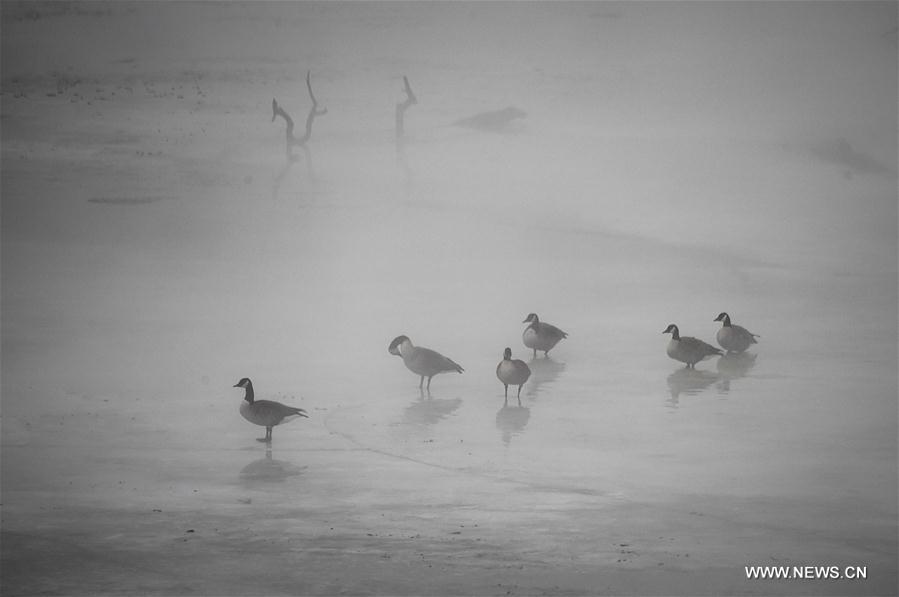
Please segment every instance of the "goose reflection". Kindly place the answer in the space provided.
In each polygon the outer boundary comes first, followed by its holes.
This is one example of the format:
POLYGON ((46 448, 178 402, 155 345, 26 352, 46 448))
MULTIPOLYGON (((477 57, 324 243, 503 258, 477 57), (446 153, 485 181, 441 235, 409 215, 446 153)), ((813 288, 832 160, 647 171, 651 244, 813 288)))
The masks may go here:
POLYGON ((522 433, 530 418, 530 409, 519 404, 515 405, 509 405, 507 398, 503 405, 498 411, 496 415, 496 425, 501 433, 501 438, 504 445, 509 446, 512 438, 513 437, 522 433))
POLYGON ((531 371, 531 376, 528 381, 526 395, 534 398, 539 392, 542 385, 548 384, 556 380, 565 370, 567 364, 556 361, 547 356, 542 358, 532 358, 527 364, 531 371))
POLYGON ((719 379, 718 375, 700 369, 682 368, 675 371, 669 375, 667 379, 670 395, 668 402, 670 406, 677 407, 679 402, 680 395, 683 394, 690 396, 699 394, 719 379))
POLYGON ((271 449, 267 449, 265 457, 253 461, 242 468, 239 474, 242 481, 247 484, 268 483, 275 483, 284 482, 287 478, 300 475, 306 467, 299 467, 289 462, 273 459, 271 449))
POLYGON ((410 405, 405 408, 404 413, 404 422, 415 425, 432 425, 437 423, 451 414, 461 406, 462 402, 462 398, 444 399, 432 398, 430 392, 426 392, 422 390, 420 397, 410 405))
POLYGON ((746 376, 750 370, 754 367, 757 355, 753 353, 728 353, 719 358, 717 364, 720 382, 718 385, 719 390, 724 393, 730 391, 730 381, 746 376))

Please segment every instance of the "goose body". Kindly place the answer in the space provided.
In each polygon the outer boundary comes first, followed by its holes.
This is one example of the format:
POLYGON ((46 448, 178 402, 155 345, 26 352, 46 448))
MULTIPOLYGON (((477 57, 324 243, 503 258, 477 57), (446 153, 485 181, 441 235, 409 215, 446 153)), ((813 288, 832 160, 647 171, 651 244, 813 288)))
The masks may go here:
POLYGON ((723 354, 721 350, 703 341, 693 337, 681 337, 678 328, 675 324, 671 324, 661 333, 671 333, 672 337, 668 344, 666 352, 669 357, 675 360, 685 363, 688 368, 694 368, 695 364, 709 357, 723 354))
POLYGON ((748 349, 751 345, 757 343, 757 335, 750 332, 745 328, 741 326, 732 324, 730 316, 725 312, 721 312, 714 321, 722 321, 722 326, 718 331, 716 337, 718 344, 723 348, 729 352, 736 353, 741 353, 748 349))
POLYGON ((496 374, 505 387, 505 397, 508 398, 508 389, 509 385, 518 385, 518 397, 520 402, 520 394, 522 385, 527 381, 531 374, 530 369, 526 363, 521 360, 511 358, 511 348, 506 347, 504 351, 503 360, 497 365, 496 374))
POLYGON ((408 336, 402 335, 394 339, 388 347, 388 352, 401 357, 406 367, 421 378, 419 388, 423 385, 425 376, 428 378, 427 389, 429 390, 431 379, 438 374, 448 372, 456 372, 461 373, 465 370, 454 361, 433 350, 427 348, 414 346, 408 336))
POLYGON ((561 340, 567 338, 568 334, 557 327, 553 325, 540 321, 536 313, 530 313, 522 323, 527 323, 531 324, 523 331, 522 340, 526 347, 532 349, 535 357, 537 356, 537 350, 544 351, 544 356, 548 356, 548 352, 561 340))
POLYGON ((258 441, 271 442, 273 427, 284 423, 299 417, 309 417, 303 409, 285 405, 279 402, 268 400, 256 400, 251 380, 243 377, 234 387, 245 388, 245 397, 239 408, 240 414, 248 421, 266 428, 266 436, 258 441))

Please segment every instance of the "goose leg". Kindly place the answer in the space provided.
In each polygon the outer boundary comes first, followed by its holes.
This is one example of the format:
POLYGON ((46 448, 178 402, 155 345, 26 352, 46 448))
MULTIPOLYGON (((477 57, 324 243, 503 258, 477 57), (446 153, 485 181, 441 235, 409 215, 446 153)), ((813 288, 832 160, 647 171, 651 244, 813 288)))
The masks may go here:
POLYGON ((537 350, 535 347, 533 350, 533 358, 536 358, 537 356, 537 350))
POLYGON ((428 379, 427 387, 427 391, 430 392, 430 384, 433 376, 429 376, 428 379))
POLYGON ((505 398, 509 397, 508 396, 508 384, 504 384, 505 392, 505 398))
POLYGON ((519 385, 517 395, 518 399, 520 404, 520 394, 522 387, 523 383, 522 385, 519 385))
POLYGON ((424 380, 424 376, 422 376, 420 377, 420 381, 419 388, 421 389, 423 386, 424 380))

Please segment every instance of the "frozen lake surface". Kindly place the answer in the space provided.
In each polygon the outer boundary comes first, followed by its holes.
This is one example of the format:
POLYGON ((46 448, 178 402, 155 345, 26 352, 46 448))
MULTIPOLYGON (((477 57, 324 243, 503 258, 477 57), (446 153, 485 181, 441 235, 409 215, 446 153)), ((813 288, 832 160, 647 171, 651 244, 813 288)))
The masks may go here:
POLYGON ((828 594, 889 595, 897 591, 897 296, 896 4, 722 4, 96 4, 4 5, 2 15, 2 569, 4 594, 124 595, 431 594, 828 594), (748 354, 710 359, 690 370, 665 356, 668 323, 713 344, 721 310, 761 337, 748 354), (237 413, 244 391, 231 386, 247 375, 260 397, 304 408, 311 416, 276 428, 271 446, 237 413), (429 394, 386 346, 400 333, 455 360, 466 372, 435 376, 429 394), (270 119, 273 96, 302 127, 308 107, 306 70, 326 114, 316 118, 309 147, 285 158, 284 123, 270 119), (866 567, 867 579, 749 580, 745 565, 866 567), (530 311, 570 333, 547 357, 533 358, 520 339, 530 311), (506 401, 494 371, 506 345, 533 370, 520 398, 506 401), (510 105, 527 113, 497 132, 451 126, 456 120, 510 105), (403 74, 420 100, 406 111, 403 151, 394 144, 394 105, 403 101, 403 74))

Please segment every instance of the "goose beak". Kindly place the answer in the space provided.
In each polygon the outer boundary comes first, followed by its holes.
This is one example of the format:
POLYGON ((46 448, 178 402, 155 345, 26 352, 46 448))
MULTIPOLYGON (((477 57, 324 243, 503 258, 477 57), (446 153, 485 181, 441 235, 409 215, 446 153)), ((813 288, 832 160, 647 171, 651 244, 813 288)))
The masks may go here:
POLYGON ((240 384, 236 384, 232 387, 241 387, 240 384))

